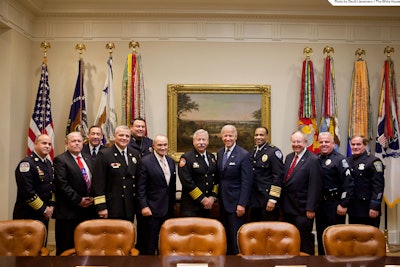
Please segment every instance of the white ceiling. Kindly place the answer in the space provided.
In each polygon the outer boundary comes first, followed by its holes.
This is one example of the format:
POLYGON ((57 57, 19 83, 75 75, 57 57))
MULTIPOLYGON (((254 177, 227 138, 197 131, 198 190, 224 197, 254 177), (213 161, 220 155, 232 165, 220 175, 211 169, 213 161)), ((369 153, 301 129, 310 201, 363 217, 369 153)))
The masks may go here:
POLYGON ((344 17, 354 19, 372 17, 376 19, 380 17, 385 18, 385 20, 400 20, 400 7, 334 7, 326 0, 10 0, 16 2, 29 10, 34 17, 75 16, 79 17, 88 16, 101 16, 114 17, 140 15, 181 16, 190 16, 194 14, 212 16, 216 17, 221 16, 259 16, 263 17, 268 16, 277 17, 281 16, 314 17, 319 17, 322 19, 325 17, 344 17))

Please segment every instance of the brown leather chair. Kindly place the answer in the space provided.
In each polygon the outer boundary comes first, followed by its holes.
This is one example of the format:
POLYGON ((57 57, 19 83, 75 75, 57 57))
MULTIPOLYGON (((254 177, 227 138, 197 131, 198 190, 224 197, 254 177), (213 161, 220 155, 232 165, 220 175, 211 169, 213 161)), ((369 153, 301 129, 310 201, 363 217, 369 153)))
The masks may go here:
POLYGON ((386 256, 386 244, 384 234, 377 228, 369 225, 353 224, 341 224, 327 227, 323 234, 323 243, 326 255, 341 257, 371 256, 386 256))
POLYGON ((175 218, 166 220, 163 224, 160 230, 159 245, 159 251, 161 255, 200 256, 217 256, 226 254, 226 234, 223 225, 218 221, 214 219, 195 217, 185 217, 181 218, 175 218))
POLYGON ((74 234, 74 242, 75 248, 64 251, 61 256, 77 255, 82 256, 119 256, 130 255, 135 256, 139 254, 138 250, 134 248, 134 244, 136 236, 135 226, 130 221, 115 219, 94 219, 92 220, 88 220, 81 223, 76 227, 74 234))
POLYGON ((46 230, 45 226, 42 222, 35 220, 25 220, 21 219, 19 220, 14 220, 0 221, 0 256, 45 256, 49 255, 49 250, 43 247, 45 243, 46 237, 46 230))
POLYGON ((281 255, 309 255, 300 252, 300 234, 297 228, 293 225, 289 223, 275 221, 273 222, 253 222, 242 225, 238 232, 238 240, 239 254, 242 255, 274 256, 281 255))

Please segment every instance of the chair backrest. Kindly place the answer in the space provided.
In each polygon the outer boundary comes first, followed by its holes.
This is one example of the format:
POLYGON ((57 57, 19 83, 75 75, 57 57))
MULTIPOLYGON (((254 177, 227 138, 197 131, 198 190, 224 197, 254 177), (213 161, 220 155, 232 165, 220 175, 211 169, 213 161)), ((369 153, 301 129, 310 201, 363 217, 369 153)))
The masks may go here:
POLYGON ((14 220, 0 221, 0 256, 40 256, 46 239, 46 229, 45 225, 41 222, 36 220, 25 220, 21 219, 19 220, 14 220))
POLYGON ((226 255, 226 236, 224 227, 220 222, 214 219, 195 217, 184 217, 182 218, 175 218, 166 220, 163 224, 160 230, 159 245, 159 251, 161 255, 176 255, 199 256, 211 256, 226 255))
POLYGON ((339 257, 372 256, 386 256, 386 243, 384 235, 378 228, 369 225, 353 224, 341 224, 327 227, 323 234, 323 242, 326 255, 329 255, 339 257))
POLYGON ((134 245, 136 234, 134 225, 130 221, 115 219, 94 219, 92 220, 88 220, 81 223, 75 228, 74 236, 75 254, 81 256, 87 256, 91 255, 96 256, 130 255, 130 252, 134 245))
POLYGON ((263 255, 267 256, 272 255, 300 255, 300 234, 297 228, 293 225, 289 223, 275 221, 273 222, 253 222, 242 225, 238 232, 238 241, 239 253, 242 255, 263 255))

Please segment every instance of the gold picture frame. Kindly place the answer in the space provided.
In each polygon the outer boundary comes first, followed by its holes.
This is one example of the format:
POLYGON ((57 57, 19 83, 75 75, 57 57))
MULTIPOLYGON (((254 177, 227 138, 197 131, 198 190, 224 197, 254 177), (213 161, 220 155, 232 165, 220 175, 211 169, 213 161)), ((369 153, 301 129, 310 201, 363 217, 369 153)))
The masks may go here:
POLYGON ((169 154, 175 161, 179 161, 180 156, 185 152, 193 149, 192 140, 192 136, 195 130, 203 128, 209 132, 210 138, 209 151, 214 152, 223 145, 221 138, 218 136, 223 125, 227 124, 231 124, 235 125, 238 131, 238 144, 246 149, 250 149, 254 144, 253 139, 254 129, 259 126, 267 127, 270 131, 271 117, 271 89, 270 85, 235 85, 225 84, 221 85, 215 84, 168 84, 168 124, 169 154))

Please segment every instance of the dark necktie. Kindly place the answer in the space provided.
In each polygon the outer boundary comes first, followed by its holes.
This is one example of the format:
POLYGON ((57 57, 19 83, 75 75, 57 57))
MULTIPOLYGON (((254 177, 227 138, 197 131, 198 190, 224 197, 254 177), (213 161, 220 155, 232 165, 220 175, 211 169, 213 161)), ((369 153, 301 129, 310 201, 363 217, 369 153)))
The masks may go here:
POLYGON ((288 181, 290 178, 290 176, 295 167, 297 163, 298 157, 298 155, 295 155, 294 159, 288 171, 285 181, 288 181))
POLYGON ((81 160, 81 157, 79 156, 75 159, 77 159, 77 162, 80 169, 84 178, 86 184, 86 188, 88 193, 90 192, 90 182, 91 184, 89 177, 85 168, 81 160))
POLYGON ((93 148, 91 156, 93 160, 95 159, 97 155, 96 150, 97 149, 93 148))
POLYGON ((224 154, 222 163, 222 167, 224 167, 226 165, 228 158, 228 154, 230 150, 228 149, 227 149, 224 154))
POLYGON ((202 154, 201 156, 206 163, 208 167, 209 165, 209 164, 206 156, 204 155, 206 154, 202 154))

